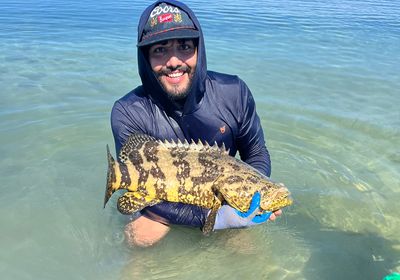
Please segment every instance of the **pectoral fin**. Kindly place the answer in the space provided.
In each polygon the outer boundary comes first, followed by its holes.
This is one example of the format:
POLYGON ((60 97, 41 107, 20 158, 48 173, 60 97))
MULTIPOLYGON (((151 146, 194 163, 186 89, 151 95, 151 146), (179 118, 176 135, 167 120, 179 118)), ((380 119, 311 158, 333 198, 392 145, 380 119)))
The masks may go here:
POLYGON ((144 207, 148 206, 153 205, 159 202, 158 200, 152 201, 146 201, 145 197, 139 193, 137 192, 127 192, 121 196, 118 200, 117 205, 117 207, 120 213, 127 215, 129 215, 135 212, 142 210, 144 207))
POLYGON ((213 230, 217 213, 218 211, 221 207, 224 200, 224 199, 221 193, 218 193, 214 198, 214 203, 210 213, 209 214, 206 220, 202 230, 203 234, 207 235, 208 234, 213 230))

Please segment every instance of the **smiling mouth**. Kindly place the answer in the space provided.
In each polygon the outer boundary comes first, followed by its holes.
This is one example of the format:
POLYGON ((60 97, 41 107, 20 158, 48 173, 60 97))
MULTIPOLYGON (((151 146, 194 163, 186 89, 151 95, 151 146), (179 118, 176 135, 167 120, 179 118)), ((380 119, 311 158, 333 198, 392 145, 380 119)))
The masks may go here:
POLYGON ((166 82, 167 82, 172 85, 177 85, 183 82, 184 81, 186 76, 185 77, 186 72, 184 71, 177 71, 175 72, 165 73, 164 75, 166 82))
POLYGON ((178 78, 182 76, 184 76, 182 75, 186 72, 177 72, 173 73, 167 74, 168 77, 173 78, 178 78))

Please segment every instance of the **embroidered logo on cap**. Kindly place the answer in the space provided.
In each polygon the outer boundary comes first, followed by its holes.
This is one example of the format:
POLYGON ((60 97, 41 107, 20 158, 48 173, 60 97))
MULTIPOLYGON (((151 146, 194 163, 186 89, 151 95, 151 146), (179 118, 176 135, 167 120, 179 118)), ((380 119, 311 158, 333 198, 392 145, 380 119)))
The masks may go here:
POLYGON ((173 22, 173 21, 178 23, 182 22, 182 18, 181 11, 176 7, 166 5, 164 6, 158 6, 153 9, 150 15, 150 23, 151 27, 155 27, 158 23, 162 24, 163 23, 173 22))
POLYGON ((160 23, 169 22, 173 21, 173 17, 171 13, 169 13, 167 14, 159 15, 158 18, 158 22, 160 23))
POLYGON ((153 27, 156 25, 157 25, 157 18, 155 17, 153 18, 151 18, 151 24, 150 22, 152 28, 153 27))
POLYGON ((154 17, 159 15, 163 13, 180 13, 180 11, 177 7, 165 5, 166 6, 158 6, 153 9, 150 15, 150 17, 154 17))
POLYGON ((195 38, 199 37, 200 33, 187 13, 183 10, 177 7, 165 3, 161 3, 152 10, 141 35, 142 36, 138 43, 138 47, 140 47, 164 40, 178 38, 195 38))
POLYGON ((182 22, 182 16, 179 12, 178 14, 175 14, 174 17, 174 21, 177 22, 182 22))

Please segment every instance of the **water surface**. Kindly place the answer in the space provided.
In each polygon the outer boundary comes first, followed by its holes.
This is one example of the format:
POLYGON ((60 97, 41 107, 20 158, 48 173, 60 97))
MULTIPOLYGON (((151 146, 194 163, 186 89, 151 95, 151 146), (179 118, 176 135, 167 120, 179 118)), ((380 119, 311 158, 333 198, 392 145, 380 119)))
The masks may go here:
POLYGON ((206 274, 213 279, 379 279, 393 271, 400 272, 400 109, 400 11, 398 1, 326 1, 217 1, 213 4, 195 0, 185 2, 198 14, 205 36, 209 69, 238 75, 248 84, 255 98, 272 159, 272 179, 286 183, 296 201, 278 221, 250 229, 219 232, 204 238, 198 229, 175 227, 161 243, 149 250, 126 248, 122 231, 127 218, 121 216, 112 201, 106 209, 102 208, 106 170, 105 144, 114 145, 108 119, 113 102, 139 84, 135 45, 138 18, 149 2, 141 1, 25 1, 0 0, 0 76, 1 90, 0 113, 0 175, 1 179, 0 214, 0 279, 205 279, 206 274))

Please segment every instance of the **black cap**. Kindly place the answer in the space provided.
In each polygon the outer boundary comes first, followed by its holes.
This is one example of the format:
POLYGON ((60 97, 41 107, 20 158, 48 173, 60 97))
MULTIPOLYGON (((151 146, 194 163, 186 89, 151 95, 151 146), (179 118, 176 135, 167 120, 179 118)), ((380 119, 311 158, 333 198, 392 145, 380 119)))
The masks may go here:
POLYGON ((198 38, 200 34, 189 17, 187 13, 175 6, 164 3, 161 3, 153 9, 145 26, 140 41, 137 45, 140 47, 148 45, 161 41, 170 39, 191 38, 198 38))

